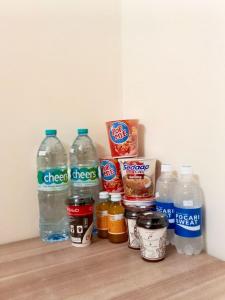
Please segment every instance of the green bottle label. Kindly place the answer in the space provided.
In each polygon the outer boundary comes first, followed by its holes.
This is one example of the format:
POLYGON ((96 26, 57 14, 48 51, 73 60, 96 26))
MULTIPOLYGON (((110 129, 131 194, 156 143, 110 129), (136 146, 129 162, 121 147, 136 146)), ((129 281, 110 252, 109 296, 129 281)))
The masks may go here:
POLYGON ((39 170, 38 173, 38 189, 41 190, 45 191, 60 190, 66 189, 68 186, 68 171, 67 167, 61 167, 57 168, 47 169, 39 170))
POLYGON ((99 184, 98 167, 98 166, 85 167, 81 167, 75 166, 71 168, 71 180, 73 185, 79 187, 92 186, 96 186, 99 184))

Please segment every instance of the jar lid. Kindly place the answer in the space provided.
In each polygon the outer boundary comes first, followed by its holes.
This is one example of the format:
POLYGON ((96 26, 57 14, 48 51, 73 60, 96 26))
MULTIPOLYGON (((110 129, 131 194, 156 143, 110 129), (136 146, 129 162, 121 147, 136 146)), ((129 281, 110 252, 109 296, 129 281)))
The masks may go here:
POLYGON ((93 199, 91 195, 81 195, 83 196, 77 195, 73 195, 75 196, 72 196, 65 200, 65 204, 68 205, 72 205, 76 206, 81 205, 91 204, 93 203, 93 199))
POLYGON ((152 207, 144 206, 140 207, 134 206, 129 206, 131 207, 126 207, 125 212, 125 217, 128 219, 135 219, 142 213, 150 210, 151 208, 152 207))
POLYGON ((139 215, 137 219, 137 226, 149 229, 158 229, 163 228, 168 226, 168 222, 166 216, 163 214, 159 212, 158 212, 148 211, 150 212, 145 212, 139 215))

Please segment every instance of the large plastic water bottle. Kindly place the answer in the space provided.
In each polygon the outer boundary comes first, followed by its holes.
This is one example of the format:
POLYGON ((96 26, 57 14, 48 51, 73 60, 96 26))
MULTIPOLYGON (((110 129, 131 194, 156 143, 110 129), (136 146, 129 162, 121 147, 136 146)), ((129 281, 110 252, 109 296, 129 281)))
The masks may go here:
POLYGON ((66 152, 62 144, 56 135, 58 131, 54 130, 46 130, 46 136, 39 148, 37 155, 38 179, 38 193, 40 218, 39 219, 40 236, 43 241, 52 242, 62 241, 69 238, 68 231, 68 223, 66 213, 65 201, 68 195, 68 181, 67 158, 66 152))
MULTIPOLYGON (((83 195, 87 194, 92 196, 96 203, 98 198, 99 190, 99 162, 96 150, 94 145, 91 139, 88 135, 88 129, 84 128, 77 129, 78 135, 71 147, 70 151, 71 183, 71 195, 83 195)), ((96 235, 96 217, 94 214, 94 229, 93 234, 96 235)))
POLYGON ((170 244, 174 244, 174 234, 175 222, 174 201, 173 197, 174 193, 174 188, 177 181, 176 177, 173 174, 172 170, 172 166, 169 164, 162 164, 161 167, 161 174, 157 181, 156 188, 156 210, 165 214, 167 217, 169 223, 167 233, 167 244, 172 243, 170 244))
POLYGON ((198 254, 202 251, 203 247, 202 224, 202 209, 203 203, 201 190, 198 184, 194 178, 192 172, 192 166, 181 166, 180 177, 179 181, 176 185, 174 196, 175 216, 175 245, 178 253, 189 255, 193 255, 198 254))

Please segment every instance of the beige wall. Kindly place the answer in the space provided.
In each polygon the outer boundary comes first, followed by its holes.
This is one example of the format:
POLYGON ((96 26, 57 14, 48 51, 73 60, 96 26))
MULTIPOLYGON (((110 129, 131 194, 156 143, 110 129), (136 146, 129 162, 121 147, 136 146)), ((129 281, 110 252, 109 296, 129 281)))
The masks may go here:
POLYGON ((198 176, 205 195, 206 219, 206 232, 207 249, 210 254, 225 259, 225 241, 224 237, 225 221, 225 191, 224 187, 225 147, 225 83, 225 2, 214 0, 203 1, 189 0, 185 1, 149 0, 123 0, 122 21, 123 105, 124 117, 139 117, 145 128, 145 155, 159 158, 162 162, 171 162, 176 168, 183 163, 190 163, 198 176))
POLYGON ((1 187, 0 228, 0 243, 4 243, 36 236, 38 232, 38 204, 36 194, 36 165, 35 158, 37 149, 43 137, 44 128, 58 128, 59 136, 67 146, 72 143, 75 136, 75 129, 80 126, 87 126, 90 130, 90 134, 97 143, 105 146, 106 140, 105 120, 121 117, 122 109, 120 103, 121 99, 120 88, 120 8, 119 1, 111 0, 78 0, 74 1, 28 0, 5 0, 0 2, 0 35, 1 39, 0 54, 0 83, 1 169, 0 177, 1 187))

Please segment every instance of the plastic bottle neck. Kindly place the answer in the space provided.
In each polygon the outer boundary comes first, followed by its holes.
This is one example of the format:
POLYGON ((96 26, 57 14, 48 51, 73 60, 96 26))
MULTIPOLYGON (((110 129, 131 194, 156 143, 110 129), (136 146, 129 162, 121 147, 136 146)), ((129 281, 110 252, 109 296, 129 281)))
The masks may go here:
POLYGON ((189 182, 193 181, 193 174, 181 174, 180 177, 181 182, 182 181, 189 182))

